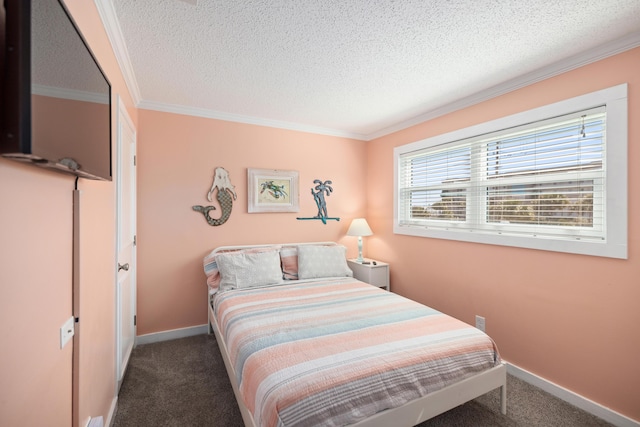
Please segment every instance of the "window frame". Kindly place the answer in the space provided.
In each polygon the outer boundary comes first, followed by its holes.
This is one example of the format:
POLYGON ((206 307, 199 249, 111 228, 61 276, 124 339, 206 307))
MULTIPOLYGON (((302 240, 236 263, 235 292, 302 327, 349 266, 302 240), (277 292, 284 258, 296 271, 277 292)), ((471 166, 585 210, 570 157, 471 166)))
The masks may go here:
POLYGON ((560 252, 625 259, 628 257, 627 239, 627 205, 628 190, 627 177, 628 114, 627 83, 615 86, 472 126, 400 146, 394 148, 394 216, 393 230, 395 234, 471 242, 560 252), (606 172, 606 193, 604 224, 605 232, 605 240, 570 240, 547 236, 509 235, 503 232, 489 229, 472 231, 453 226, 449 229, 430 228, 423 225, 407 224, 400 225, 400 204, 399 178, 401 157, 405 154, 491 133, 514 127, 604 105, 606 109, 606 141, 604 155, 606 172))

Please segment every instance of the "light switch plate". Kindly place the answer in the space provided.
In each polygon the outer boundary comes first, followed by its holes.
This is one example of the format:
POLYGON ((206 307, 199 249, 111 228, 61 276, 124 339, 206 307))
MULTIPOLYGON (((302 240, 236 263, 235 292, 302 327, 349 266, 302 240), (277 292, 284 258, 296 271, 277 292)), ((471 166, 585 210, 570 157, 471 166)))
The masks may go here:
POLYGON ((61 350, 66 344, 73 336, 74 334, 75 320, 73 316, 72 316, 61 326, 60 331, 60 346, 61 350))

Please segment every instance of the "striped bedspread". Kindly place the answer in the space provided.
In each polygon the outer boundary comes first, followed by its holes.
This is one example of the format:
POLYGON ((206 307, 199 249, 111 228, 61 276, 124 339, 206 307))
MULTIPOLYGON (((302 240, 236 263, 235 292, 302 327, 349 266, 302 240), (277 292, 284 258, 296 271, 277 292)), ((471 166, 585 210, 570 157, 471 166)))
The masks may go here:
POLYGON ((214 312, 237 376, 236 380, 245 404, 252 413, 257 426, 340 426, 354 423, 386 409, 396 407, 492 367, 500 361, 494 342, 479 330, 431 308, 351 278, 319 280, 305 283, 219 292, 214 298, 214 312))

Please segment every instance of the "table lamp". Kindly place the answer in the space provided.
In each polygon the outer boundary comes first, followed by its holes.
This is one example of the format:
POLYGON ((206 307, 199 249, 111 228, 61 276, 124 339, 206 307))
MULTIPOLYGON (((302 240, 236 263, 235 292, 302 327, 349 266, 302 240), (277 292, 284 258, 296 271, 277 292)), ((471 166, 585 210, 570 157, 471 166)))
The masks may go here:
POLYGON ((362 254, 363 241, 362 238, 364 236, 369 236, 373 234, 372 231, 367 222, 365 218, 355 218, 351 223, 347 233, 348 236, 358 236, 358 257, 355 262, 362 263, 364 260, 362 254))

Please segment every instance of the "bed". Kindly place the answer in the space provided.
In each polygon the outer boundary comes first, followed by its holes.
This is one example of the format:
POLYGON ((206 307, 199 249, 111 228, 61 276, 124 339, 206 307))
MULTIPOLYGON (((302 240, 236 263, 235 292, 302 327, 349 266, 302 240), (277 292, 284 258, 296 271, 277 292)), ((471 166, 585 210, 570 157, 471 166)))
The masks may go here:
POLYGON ((346 248, 331 242, 316 242, 271 245, 227 246, 216 248, 203 259, 209 292, 208 307, 210 332, 215 334, 245 425, 258 427, 285 426, 413 426, 497 388, 501 389, 500 411, 506 415, 506 368, 493 341, 478 329, 426 306, 354 279, 346 263, 346 248))

